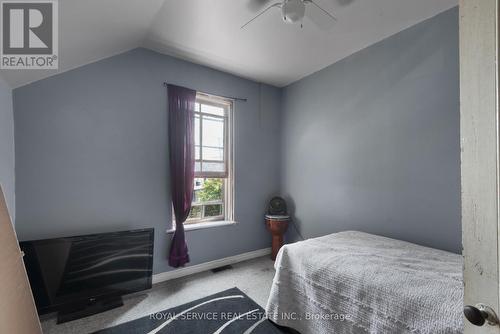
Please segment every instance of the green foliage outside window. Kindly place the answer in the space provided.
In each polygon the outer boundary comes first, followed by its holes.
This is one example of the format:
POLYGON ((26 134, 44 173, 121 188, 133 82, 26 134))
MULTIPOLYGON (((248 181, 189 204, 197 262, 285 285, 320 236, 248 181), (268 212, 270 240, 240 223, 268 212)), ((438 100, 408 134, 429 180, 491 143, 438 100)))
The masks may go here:
POLYGON ((219 179, 211 178, 204 181, 203 189, 199 190, 197 195, 200 202, 204 202, 218 200, 222 199, 223 184, 223 180, 219 179))
POLYGON ((205 217, 214 217, 222 215, 222 205, 220 204, 216 204, 212 205, 206 205, 205 208, 205 217))
POLYGON ((197 219, 201 218, 201 207, 199 206, 193 206, 190 211, 189 216, 188 214, 188 219, 197 219))
MULTIPOLYGON (((203 203, 213 201, 218 201, 222 200, 223 196, 223 185, 224 180, 216 178, 208 178, 203 180, 203 188, 195 190, 195 194, 193 200, 197 203, 203 203)), ((187 222, 188 223, 195 223, 197 219, 201 219, 220 216, 223 215, 223 204, 204 204, 200 205, 193 205, 187 219, 195 221, 187 222)))

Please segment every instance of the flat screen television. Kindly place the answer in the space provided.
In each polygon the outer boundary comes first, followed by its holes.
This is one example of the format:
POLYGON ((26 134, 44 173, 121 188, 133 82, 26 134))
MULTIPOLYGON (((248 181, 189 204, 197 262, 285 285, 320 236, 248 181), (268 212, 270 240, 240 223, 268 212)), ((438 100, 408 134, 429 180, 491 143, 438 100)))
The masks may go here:
POLYGON ((154 229, 143 229, 125 231, 20 242, 21 249, 24 253, 24 261, 39 315, 58 311, 58 323, 76 319, 123 305, 121 296, 127 294, 148 289, 152 287, 152 274, 154 235, 154 229))

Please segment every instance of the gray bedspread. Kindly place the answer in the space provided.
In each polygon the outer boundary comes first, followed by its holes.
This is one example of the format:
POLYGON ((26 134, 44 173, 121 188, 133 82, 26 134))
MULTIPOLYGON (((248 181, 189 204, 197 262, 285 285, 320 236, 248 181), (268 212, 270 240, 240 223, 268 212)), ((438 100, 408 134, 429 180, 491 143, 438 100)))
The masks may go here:
POLYGON ((340 333, 434 333, 463 333, 462 311, 463 301, 462 256, 401 241, 360 232, 348 231, 286 245, 280 251, 275 264, 276 272, 266 310, 270 318, 278 324, 296 329, 303 334, 340 333))

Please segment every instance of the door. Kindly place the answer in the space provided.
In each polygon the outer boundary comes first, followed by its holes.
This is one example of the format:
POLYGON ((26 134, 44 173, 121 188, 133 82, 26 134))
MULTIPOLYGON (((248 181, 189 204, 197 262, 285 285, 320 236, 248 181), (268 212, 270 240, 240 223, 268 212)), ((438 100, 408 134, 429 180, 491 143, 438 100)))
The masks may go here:
POLYGON ((40 324, 23 262, 21 253, 15 233, 7 209, 4 197, 0 187, 0 297, 0 333, 31 334, 41 334, 40 324))
POLYGON ((469 306, 464 310, 468 319, 464 319, 466 333, 500 333, 500 327, 496 325, 488 325, 487 321, 480 327, 475 326, 471 322, 481 325, 481 319, 489 315, 491 322, 495 322, 493 312, 498 314, 500 310, 499 293, 499 172, 498 100, 498 0, 460 0, 460 42, 461 132, 462 214, 462 231, 464 263, 464 304, 469 306), (479 312, 479 303, 488 306, 479 312))

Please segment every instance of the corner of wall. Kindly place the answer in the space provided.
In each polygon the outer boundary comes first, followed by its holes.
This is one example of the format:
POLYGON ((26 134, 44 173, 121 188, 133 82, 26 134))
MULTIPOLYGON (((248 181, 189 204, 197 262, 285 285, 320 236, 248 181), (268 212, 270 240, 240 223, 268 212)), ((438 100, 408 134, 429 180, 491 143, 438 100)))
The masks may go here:
POLYGON ((0 183, 2 187, 11 219, 13 224, 15 225, 16 210, 15 201, 15 162, 14 129, 13 93, 12 89, 2 76, 0 74, 0 112, 1 110, 0 118, 3 122, 0 122, 0 154, 2 158, 0 161, 0 183))

